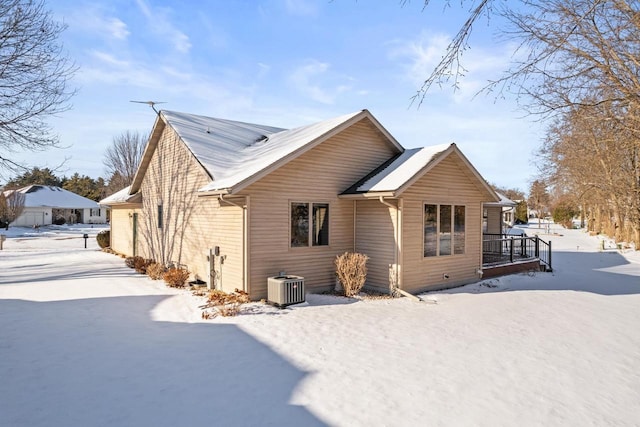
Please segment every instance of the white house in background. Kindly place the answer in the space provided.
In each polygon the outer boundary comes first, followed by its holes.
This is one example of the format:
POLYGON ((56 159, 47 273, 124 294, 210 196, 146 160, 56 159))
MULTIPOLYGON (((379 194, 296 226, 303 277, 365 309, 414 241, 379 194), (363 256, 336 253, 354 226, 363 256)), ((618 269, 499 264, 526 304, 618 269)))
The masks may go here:
POLYGON ((11 225, 16 226, 31 226, 50 225, 57 219, 64 218, 65 223, 72 223, 103 224, 107 222, 106 209, 101 207, 97 202, 56 186, 36 185, 31 185, 17 190, 9 190, 22 193, 25 197, 24 209, 22 213, 11 225))
POLYGON ((508 228, 513 227, 515 222, 515 212, 517 203, 509 199, 503 194, 497 191, 496 193, 500 200, 496 202, 487 202, 483 204, 483 234, 504 234, 508 228))

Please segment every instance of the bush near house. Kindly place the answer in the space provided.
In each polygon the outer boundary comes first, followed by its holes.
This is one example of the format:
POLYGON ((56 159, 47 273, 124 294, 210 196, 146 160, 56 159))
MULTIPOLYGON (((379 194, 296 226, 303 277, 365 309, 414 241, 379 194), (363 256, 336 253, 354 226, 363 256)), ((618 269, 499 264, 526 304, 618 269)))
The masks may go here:
POLYGON ((134 268, 135 266, 135 259, 138 257, 126 257, 125 260, 125 265, 130 268, 134 268))
POLYGON ((190 274, 188 270, 180 268, 170 268, 163 274, 163 278, 167 285, 171 287, 181 288, 185 286, 190 274))
POLYGON ((366 282, 367 269, 366 264, 369 258, 367 255, 354 252, 345 252, 344 254, 337 256, 335 260, 336 270, 336 274, 343 288, 344 295, 350 297, 358 294, 366 282))
POLYGON ((167 270, 167 269, 163 264, 157 263, 151 263, 148 267, 147 265, 146 271, 147 275, 153 280, 158 280, 162 279, 164 274, 167 270))
POLYGON ((142 258, 143 257, 135 257, 134 264, 134 268, 138 273, 142 274, 146 274, 147 272, 147 267, 153 263, 154 263, 154 260, 142 258))
POLYGON ((134 256, 125 258, 125 264, 127 267, 135 269, 137 273, 146 274, 146 270, 148 266, 156 261, 150 259, 146 259, 140 256, 134 256))
POLYGON ((102 230, 104 231, 100 231, 96 236, 96 239, 99 246, 102 249, 109 247, 110 243, 110 230, 102 230))
POLYGON ((249 294, 236 288, 233 293, 229 293, 219 290, 213 290, 208 293, 207 300, 207 304, 200 307, 205 309, 209 308, 213 308, 213 311, 202 311, 202 318, 207 319, 215 317, 219 315, 223 317, 227 317, 234 316, 240 313, 242 304, 245 304, 250 302, 249 294))

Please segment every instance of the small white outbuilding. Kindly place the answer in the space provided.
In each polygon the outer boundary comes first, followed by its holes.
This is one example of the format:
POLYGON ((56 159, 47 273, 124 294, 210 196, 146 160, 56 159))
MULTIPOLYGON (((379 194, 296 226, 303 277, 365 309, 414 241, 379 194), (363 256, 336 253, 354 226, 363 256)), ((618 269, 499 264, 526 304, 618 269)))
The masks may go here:
POLYGON ((14 190, 24 195, 24 209, 20 216, 10 225, 15 226, 32 226, 49 225, 64 218, 64 223, 74 223, 103 224, 107 222, 106 209, 100 206, 97 202, 56 186, 34 185, 14 190))

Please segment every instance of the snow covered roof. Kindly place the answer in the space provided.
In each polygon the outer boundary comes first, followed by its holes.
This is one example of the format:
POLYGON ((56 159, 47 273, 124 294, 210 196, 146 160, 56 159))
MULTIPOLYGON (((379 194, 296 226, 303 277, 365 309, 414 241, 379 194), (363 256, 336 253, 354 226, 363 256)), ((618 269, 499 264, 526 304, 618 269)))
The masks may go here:
POLYGON ((357 184, 353 189, 355 193, 374 192, 395 192, 415 176, 442 153, 454 144, 442 144, 428 147, 409 149, 394 158, 391 162, 384 165, 363 181, 357 184))
POLYGON ((272 145, 270 139, 274 134, 285 131, 285 129, 241 122, 214 118, 191 114, 163 110, 161 113, 167 122, 176 132, 202 165, 216 181, 221 180, 233 175, 250 153, 261 146, 272 145))
POLYGON ((363 195, 366 197, 382 195, 386 197, 397 197, 417 180, 450 154, 455 152, 463 163, 467 166, 467 170, 476 178, 480 186, 497 202, 498 197, 495 193, 454 143, 410 149, 406 150, 382 165, 341 194, 345 196, 363 195))
POLYGON ((352 119, 362 112, 358 112, 334 118, 310 125, 290 130, 285 130, 272 134, 245 147, 236 153, 234 160, 225 171, 213 175, 214 181, 200 190, 202 191, 214 191, 233 187, 276 164, 295 152, 305 147, 320 137, 352 119))
POLYGON ((25 207, 47 207, 65 209, 99 208, 98 203, 94 201, 62 188, 56 186, 36 185, 31 185, 17 190, 16 191, 25 195, 25 207))
POLYGON ((494 202, 484 203, 485 206, 508 207, 513 207, 517 205, 517 203, 508 198, 503 194, 499 192, 496 192, 500 199, 498 202, 494 202))
POLYGON ((101 200, 98 204, 108 206, 113 204, 126 203, 134 203, 137 195, 130 195, 129 193, 132 186, 128 186, 117 192, 101 200))
MULTIPOLYGON (((366 109, 309 125, 289 130, 270 126, 213 118, 197 115, 163 110, 160 114, 162 120, 172 127, 213 180, 198 191, 205 192, 224 192, 229 193, 237 191, 279 167, 323 141, 335 133, 366 117, 378 128, 399 151, 404 151, 402 147, 377 121, 366 109)), ((143 174, 136 176, 130 193, 138 190, 143 174)), ((154 148, 150 140, 151 151, 145 153, 149 161, 154 148)), ((160 132, 154 132, 155 138, 159 137, 160 132)))

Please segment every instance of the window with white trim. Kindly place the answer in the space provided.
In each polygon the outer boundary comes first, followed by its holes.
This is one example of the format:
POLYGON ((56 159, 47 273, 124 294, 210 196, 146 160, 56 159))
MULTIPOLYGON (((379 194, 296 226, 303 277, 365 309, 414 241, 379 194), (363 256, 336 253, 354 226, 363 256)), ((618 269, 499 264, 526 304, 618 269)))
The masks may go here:
POLYGON ((290 203, 290 247, 326 246, 329 244, 329 203, 295 202, 290 203))
POLYGON ((90 216, 94 216, 98 217, 101 216, 101 209, 99 208, 91 208, 90 211, 90 216))
POLYGON ((423 257, 429 257, 438 256, 457 255, 465 253, 465 240, 466 210, 465 206, 459 205, 452 205, 424 204, 424 248, 423 257))

